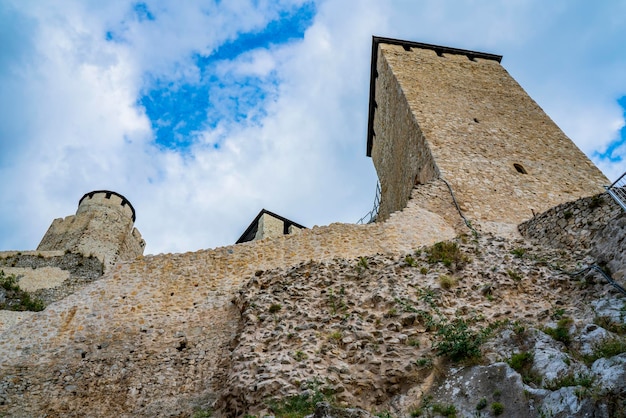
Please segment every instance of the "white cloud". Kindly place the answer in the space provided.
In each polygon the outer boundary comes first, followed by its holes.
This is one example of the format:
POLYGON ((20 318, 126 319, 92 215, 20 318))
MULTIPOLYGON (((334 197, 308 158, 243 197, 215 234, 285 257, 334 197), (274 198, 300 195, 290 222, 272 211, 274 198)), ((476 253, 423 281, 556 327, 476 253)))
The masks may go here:
MULTIPOLYGON (((625 39, 624 10, 617 14, 613 6, 565 2, 515 1, 499 2, 461 1, 363 1, 355 4, 336 0, 320 1, 314 21, 303 40, 250 51, 236 59, 218 64, 223 77, 246 75, 263 78, 275 73, 276 84, 260 107, 265 114, 260 123, 235 124, 225 119, 213 130, 199 133, 201 139, 183 154, 153 147, 149 120, 137 102, 147 83, 156 76, 179 83, 199 80, 200 74, 191 57, 197 53, 206 55, 239 34, 261 29, 286 7, 297 7, 302 1, 175 2, 163 0, 146 3, 155 21, 141 21, 134 15, 131 1, 89 3, 68 0, 60 2, 17 2, 0 5, 0 20, 21 23, 9 26, 14 37, 0 57, 0 107, 0 175, 6 180, 0 190, 4 203, 0 209, 0 249, 34 249, 53 218, 72 214, 82 193, 106 187, 126 195, 137 210, 137 224, 148 243, 147 252, 182 251, 233 243, 262 206, 305 225, 356 220, 371 208, 376 178, 371 162, 365 154, 371 35, 389 36, 504 54, 503 64, 586 153, 604 149, 623 125, 623 114, 615 100, 626 92, 626 60, 619 51, 625 39), (114 33, 118 42, 106 42, 106 31, 114 33)), ((607 175, 621 171, 614 163, 598 162, 607 175)), ((226 97, 238 94, 236 85, 221 93, 226 97)))

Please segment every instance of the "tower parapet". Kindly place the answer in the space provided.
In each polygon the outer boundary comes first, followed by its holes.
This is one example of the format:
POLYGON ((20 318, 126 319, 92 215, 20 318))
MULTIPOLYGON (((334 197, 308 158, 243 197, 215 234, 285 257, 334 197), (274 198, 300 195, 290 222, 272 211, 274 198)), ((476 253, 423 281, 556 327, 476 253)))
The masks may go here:
POLYGON ((105 206, 114 208, 120 210, 121 213, 131 218, 134 224, 136 217, 135 210, 131 203, 122 195, 114 191, 101 190, 97 191, 93 191, 85 194, 79 201, 79 206, 76 214, 92 210, 92 206, 105 206))
POLYGON ((37 248, 41 251, 59 250, 95 256, 102 261, 106 271, 118 261, 133 259, 143 254, 145 243, 138 230, 134 226, 136 215, 134 207, 124 196, 116 192, 105 190, 97 190, 85 194, 80 200, 76 214, 54 220, 37 248))

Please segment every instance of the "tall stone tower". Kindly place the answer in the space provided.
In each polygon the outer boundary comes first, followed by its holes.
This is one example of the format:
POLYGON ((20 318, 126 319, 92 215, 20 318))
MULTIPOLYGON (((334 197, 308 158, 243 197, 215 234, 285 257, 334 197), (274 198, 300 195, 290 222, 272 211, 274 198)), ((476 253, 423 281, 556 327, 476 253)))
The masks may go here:
POLYGON ((126 198, 118 193, 105 190, 99 190, 85 194, 80 200, 76 214, 54 220, 37 248, 41 251, 56 250, 67 251, 95 256, 103 262, 106 271, 118 261, 133 259, 143 254, 145 243, 137 229, 133 227, 136 217, 134 208, 126 198))
POLYGON ((459 205, 469 219, 486 231, 498 231, 513 227, 539 213, 564 202, 603 192, 608 180, 527 94, 500 64, 502 56, 420 43, 373 37, 367 154, 372 157, 381 183, 382 199, 378 220, 386 220, 392 212, 404 209, 414 187, 443 178, 451 185, 459 205))

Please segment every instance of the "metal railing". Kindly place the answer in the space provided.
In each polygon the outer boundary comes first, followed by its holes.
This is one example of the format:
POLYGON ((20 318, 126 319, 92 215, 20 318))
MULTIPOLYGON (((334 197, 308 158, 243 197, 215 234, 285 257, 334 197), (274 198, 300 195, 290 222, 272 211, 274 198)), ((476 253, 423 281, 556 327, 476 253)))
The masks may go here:
POLYGON ((380 205, 381 199, 381 192, 380 185, 377 181, 376 191, 373 208, 364 216, 355 223, 358 224, 367 224, 375 222, 377 217, 380 205))
POLYGON ((611 195, 616 202, 626 211, 626 171, 622 176, 617 179, 614 183, 606 187, 607 192, 611 195))

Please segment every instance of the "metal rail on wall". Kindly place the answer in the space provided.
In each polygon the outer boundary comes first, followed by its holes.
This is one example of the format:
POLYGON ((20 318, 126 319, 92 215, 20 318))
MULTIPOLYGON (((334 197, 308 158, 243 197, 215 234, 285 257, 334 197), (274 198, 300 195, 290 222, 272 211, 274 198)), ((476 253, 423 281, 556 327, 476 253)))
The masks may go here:
POLYGON ((381 199, 381 194, 380 183, 377 182, 376 189, 376 193, 374 202, 373 209, 355 223, 358 224, 367 224, 375 222, 377 217, 380 205, 381 199))
POLYGON ((611 195, 616 202, 626 211, 626 171, 614 183, 606 187, 607 192, 611 195))

